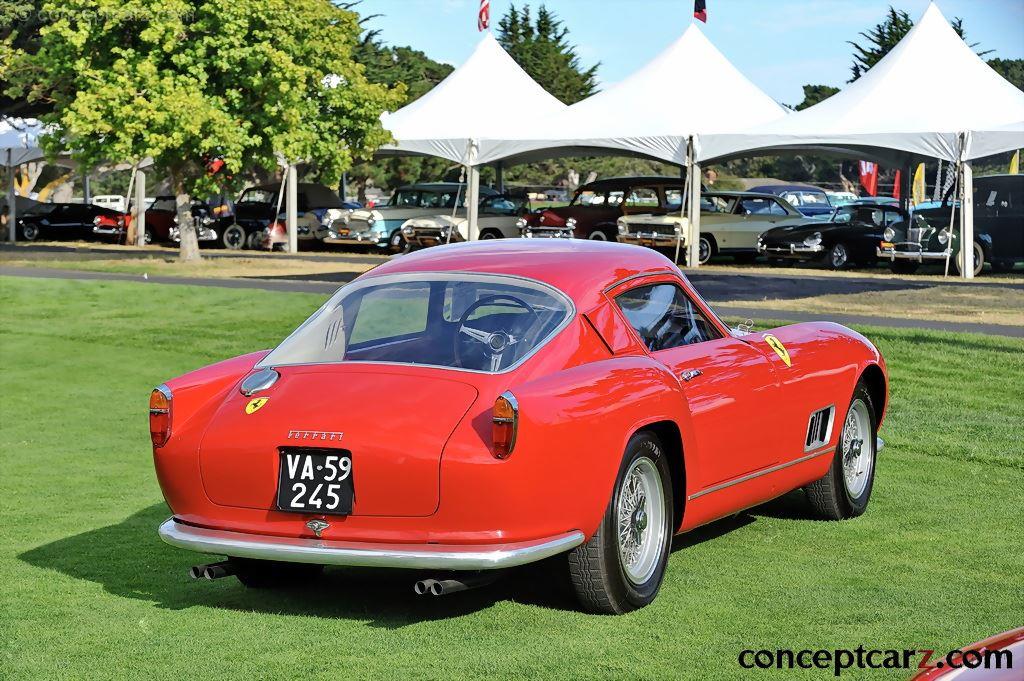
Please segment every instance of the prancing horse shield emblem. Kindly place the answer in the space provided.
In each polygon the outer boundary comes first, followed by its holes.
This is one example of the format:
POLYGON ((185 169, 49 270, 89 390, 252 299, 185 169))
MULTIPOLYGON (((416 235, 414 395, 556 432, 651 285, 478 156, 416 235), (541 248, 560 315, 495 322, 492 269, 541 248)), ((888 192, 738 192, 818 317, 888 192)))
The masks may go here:
POLYGON ((265 397, 261 398, 256 398, 251 400, 246 404, 245 411, 246 414, 251 414, 257 411, 269 401, 269 397, 265 397))
POLYGON ((329 523, 320 519, 312 519, 305 524, 305 526, 315 533, 316 537, 320 538, 323 530, 329 528, 329 523))
POLYGON ((791 358, 787 350, 779 339, 773 335, 765 334, 764 339, 786 365, 788 367, 792 366, 791 358))

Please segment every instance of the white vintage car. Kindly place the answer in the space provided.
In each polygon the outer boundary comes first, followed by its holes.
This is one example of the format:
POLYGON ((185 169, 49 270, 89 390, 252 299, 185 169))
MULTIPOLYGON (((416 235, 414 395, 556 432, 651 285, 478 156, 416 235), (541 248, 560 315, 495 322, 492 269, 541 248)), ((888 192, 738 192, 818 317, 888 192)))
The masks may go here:
MULTIPOLYGON (((411 248, 426 247, 469 240, 468 221, 466 215, 449 213, 408 219, 401 228, 405 240, 411 248)), ((512 238, 520 236, 519 220, 529 210, 526 199, 500 194, 485 197, 480 201, 478 217, 479 239, 512 238)))
MULTIPOLYGON (((802 223, 808 219, 783 199, 770 194, 746 192, 702 192, 701 199, 699 262, 703 265, 716 255, 733 255, 737 260, 751 261, 758 256, 757 241, 760 234, 772 228, 802 223)), ((688 221, 677 212, 664 215, 641 214, 627 215, 618 219, 618 241, 660 248, 675 248, 679 241, 681 249, 686 247, 688 221)))
MULTIPOLYGON (((466 213, 465 206, 466 184, 447 183, 423 183, 397 188, 388 203, 384 205, 354 210, 344 222, 332 226, 330 238, 334 241, 356 245, 366 245, 397 252, 404 250, 406 243, 402 228, 408 219, 434 216, 442 213, 464 218, 466 213)), ((482 200, 498 193, 487 187, 479 187, 482 200)))

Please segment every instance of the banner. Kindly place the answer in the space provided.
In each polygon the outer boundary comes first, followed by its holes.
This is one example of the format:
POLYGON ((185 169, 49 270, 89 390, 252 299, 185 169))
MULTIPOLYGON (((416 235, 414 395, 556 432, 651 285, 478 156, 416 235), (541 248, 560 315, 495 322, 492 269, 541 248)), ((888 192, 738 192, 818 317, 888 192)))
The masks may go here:
POLYGON ((489 28, 489 14, 490 10, 489 5, 489 0, 481 0, 478 15, 478 31, 483 31, 489 28))
POLYGON ((901 197, 901 170, 896 170, 894 178, 894 185, 892 194, 893 198, 900 199, 901 197))
POLYGON ((920 163, 915 172, 913 180, 911 198, 913 205, 918 205, 926 201, 926 190, 925 163, 920 163))
POLYGON ((1008 173, 1014 175, 1019 173, 1019 166, 1020 150, 1016 150, 1012 156, 1009 164, 1008 173))
POLYGON ((694 11, 693 16, 702 22, 706 23, 707 19, 706 0, 695 0, 694 5, 694 11))
POLYGON ((860 184, 869 196, 877 196, 878 172, 878 168, 875 162, 859 161, 859 178, 860 184))

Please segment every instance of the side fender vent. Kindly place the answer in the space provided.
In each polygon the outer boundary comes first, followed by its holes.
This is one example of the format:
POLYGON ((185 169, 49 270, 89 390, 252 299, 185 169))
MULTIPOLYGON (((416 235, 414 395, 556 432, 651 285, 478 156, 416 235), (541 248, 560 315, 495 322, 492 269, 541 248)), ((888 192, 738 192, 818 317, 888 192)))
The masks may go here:
POLYGON ((830 442, 834 420, 835 408, 834 404, 813 412, 810 417, 805 443, 805 451, 809 451, 823 446, 830 442))

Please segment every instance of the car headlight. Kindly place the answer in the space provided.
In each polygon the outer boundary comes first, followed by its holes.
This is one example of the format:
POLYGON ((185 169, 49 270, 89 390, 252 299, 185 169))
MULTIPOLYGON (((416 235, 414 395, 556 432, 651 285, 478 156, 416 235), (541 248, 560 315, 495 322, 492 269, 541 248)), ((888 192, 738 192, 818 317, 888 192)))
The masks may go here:
POLYGON ((448 237, 451 232, 451 227, 449 226, 444 226, 440 228, 440 235, 445 238, 449 238, 448 237))
POLYGON ((628 229, 628 225, 624 219, 620 218, 617 222, 617 227, 619 235, 627 235, 629 230, 628 229))
POLYGON ((816 246, 821 244, 822 240, 822 236, 820 232, 815 232, 815 233, 805 238, 803 242, 805 246, 812 247, 816 246))
POLYGON ((949 240, 949 232, 945 229, 940 231, 937 235, 938 242, 942 245, 946 245, 949 240))
POLYGON ((413 236, 415 234, 415 230, 411 225, 407 225, 402 227, 402 232, 404 236, 409 237, 413 236))
POLYGON ((519 229, 524 229, 527 225, 528 224, 526 219, 524 218, 520 218, 516 221, 515 226, 519 229))
POLYGON ((368 217, 366 222, 369 226, 373 226, 376 222, 376 218, 372 215, 368 217))
POLYGON ((883 240, 888 242, 892 242, 895 236, 895 231, 890 227, 886 227, 883 232, 883 240))
POLYGON ((213 223, 214 222, 213 218, 208 216, 204 216, 202 219, 201 224, 205 225, 209 225, 213 223))
POLYGON ((577 223, 576 219, 572 217, 569 217, 565 222, 565 226, 570 229, 574 229, 577 223))

